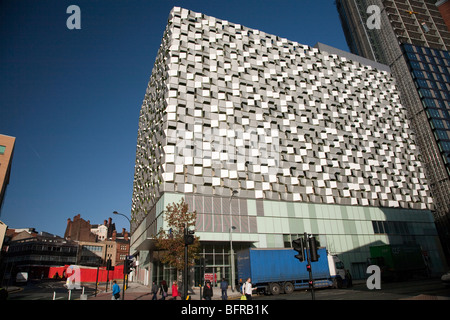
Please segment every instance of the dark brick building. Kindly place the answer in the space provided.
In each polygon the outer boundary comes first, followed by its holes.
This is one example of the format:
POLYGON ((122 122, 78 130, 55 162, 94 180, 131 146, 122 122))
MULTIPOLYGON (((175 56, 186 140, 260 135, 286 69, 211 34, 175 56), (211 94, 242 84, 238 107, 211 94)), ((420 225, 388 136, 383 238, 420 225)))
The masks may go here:
POLYGON ((91 232, 91 225, 89 220, 87 221, 81 218, 79 213, 78 215, 74 216, 73 221, 68 217, 66 230, 64 236, 65 239, 77 241, 81 241, 96 242, 96 235, 91 232))

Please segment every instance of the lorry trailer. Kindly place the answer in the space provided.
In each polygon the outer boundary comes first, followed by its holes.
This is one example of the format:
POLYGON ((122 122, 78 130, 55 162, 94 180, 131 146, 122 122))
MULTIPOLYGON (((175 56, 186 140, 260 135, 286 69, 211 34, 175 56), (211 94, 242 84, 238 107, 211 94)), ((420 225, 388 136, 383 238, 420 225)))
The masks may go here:
MULTIPOLYGON (((307 261, 301 262, 294 257, 298 253, 292 249, 268 249, 250 248, 237 252, 238 278, 244 282, 251 277, 252 286, 257 288, 259 292, 264 292, 270 294, 291 293, 297 289, 309 288, 309 273, 307 270, 307 261)), ((345 272, 344 265, 340 259, 335 255, 328 254, 326 248, 318 248, 319 260, 315 262, 311 262, 311 267, 313 278, 314 288, 332 287, 341 288, 345 280, 345 272)))

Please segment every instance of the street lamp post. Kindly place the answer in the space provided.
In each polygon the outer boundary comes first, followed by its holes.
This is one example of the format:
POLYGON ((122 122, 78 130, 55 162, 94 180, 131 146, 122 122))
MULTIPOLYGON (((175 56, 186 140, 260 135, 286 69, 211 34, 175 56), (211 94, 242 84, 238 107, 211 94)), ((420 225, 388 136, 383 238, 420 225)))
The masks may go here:
MULTIPOLYGON (((125 265, 127 258, 126 256, 124 263, 124 272, 122 295, 122 300, 124 300, 125 294, 125 284, 126 280, 125 265)), ((113 214, 118 215, 124 216, 129 222, 130 226, 130 233, 131 231, 131 222, 129 218, 125 215, 117 212, 118 211, 113 211, 113 214)), ((130 244, 128 250, 128 255, 130 255, 130 244)), ((130 242, 131 244, 131 241, 130 242)))
MULTIPOLYGON (((234 252, 232 244, 232 233, 236 228, 235 226, 231 225, 230 230, 230 254, 231 274, 231 286, 232 292, 234 292, 235 282, 235 267, 234 256, 234 252)), ((230 224, 232 223, 232 219, 231 215, 232 211, 231 206, 231 201, 233 197, 234 196, 238 194, 238 190, 232 190, 232 192, 230 198, 230 224)))
POLYGON ((231 267, 231 286, 232 292, 234 292, 235 280, 235 267, 234 256, 234 252, 232 244, 232 233, 236 228, 235 226, 231 226, 230 231, 230 253, 231 257, 230 261, 231 267))

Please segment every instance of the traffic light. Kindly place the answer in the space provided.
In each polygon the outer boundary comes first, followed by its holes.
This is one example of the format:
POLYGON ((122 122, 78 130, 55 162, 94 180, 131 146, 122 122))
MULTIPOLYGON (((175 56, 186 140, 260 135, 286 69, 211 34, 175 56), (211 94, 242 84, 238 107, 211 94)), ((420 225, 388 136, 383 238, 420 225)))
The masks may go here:
POLYGON ((129 261, 127 257, 124 262, 124 274, 129 274, 130 272, 130 270, 129 261))
POLYGON ((305 250, 304 243, 302 238, 298 238, 298 239, 292 241, 293 249, 299 253, 293 257, 297 258, 300 262, 303 262, 305 259, 305 250))
POLYGON ((131 258, 127 256, 125 260, 124 267, 124 273, 128 274, 132 271, 131 270, 134 266, 134 261, 132 257, 131 258))
POLYGON ((311 237, 307 240, 309 241, 310 257, 311 262, 315 262, 318 261, 320 256, 319 256, 317 251, 318 249, 318 245, 315 237, 311 237))
POLYGON ((194 236, 195 232, 187 229, 185 229, 184 239, 185 243, 186 246, 191 245, 193 244, 195 240, 194 236))
POLYGON ((114 266, 112 266, 112 262, 111 259, 108 259, 107 261, 106 270, 114 270, 114 266))

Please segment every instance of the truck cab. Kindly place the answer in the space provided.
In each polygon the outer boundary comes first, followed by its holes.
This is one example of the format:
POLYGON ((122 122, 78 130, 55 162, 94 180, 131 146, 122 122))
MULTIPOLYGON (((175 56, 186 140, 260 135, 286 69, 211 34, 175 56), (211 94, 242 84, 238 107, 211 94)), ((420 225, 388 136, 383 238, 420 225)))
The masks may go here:
POLYGON ((343 284, 346 279, 346 272, 344 264, 339 258, 337 255, 334 255, 328 254, 328 262, 330 273, 330 275, 333 280, 333 287, 338 288, 342 288, 343 284))
POLYGON ((28 272, 19 272, 16 274, 16 278, 15 280, 16 284, 25 283, 27 283, 28 279, 28 272))

